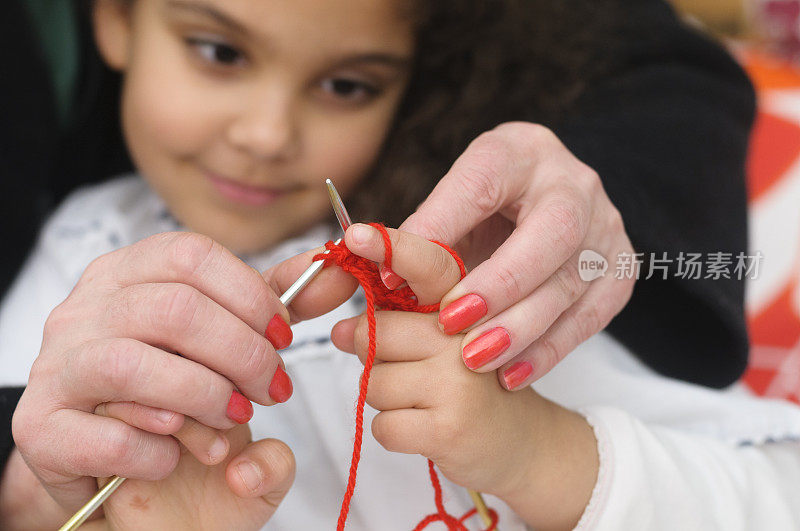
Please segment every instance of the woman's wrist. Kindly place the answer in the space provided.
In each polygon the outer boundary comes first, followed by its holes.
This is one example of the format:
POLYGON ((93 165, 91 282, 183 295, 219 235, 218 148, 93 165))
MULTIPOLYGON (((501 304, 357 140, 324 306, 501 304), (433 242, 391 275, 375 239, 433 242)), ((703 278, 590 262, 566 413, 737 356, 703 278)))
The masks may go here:
POLYGON ((533 422, 532 451, 524 469, 515 483, 498 495, 529 525, 537 529, 573 529, 580 519, 591 497, 597 478, 599 467, 597 443, 593 430, 584 417, 537 395, 538 401, 533 422))

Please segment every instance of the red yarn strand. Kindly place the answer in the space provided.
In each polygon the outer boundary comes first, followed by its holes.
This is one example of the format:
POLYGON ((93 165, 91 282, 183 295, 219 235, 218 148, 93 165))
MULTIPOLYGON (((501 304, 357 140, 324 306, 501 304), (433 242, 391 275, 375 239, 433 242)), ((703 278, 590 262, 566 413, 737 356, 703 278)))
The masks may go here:
MULTIPOLYGON (((416 296, 408 286, 393 291, 386 288, 381 280, 376 264, 364 258, 354 255, 343 242, 338 245, 329 240, 325 246, 329 253, 315 255, 313 260, 324 260, 326 267, 334 264, 353 275, 364 290, 366 299, 368 328, 368 352, 359 384, 359 393, 356 405, 355 436, 348 481, 337 524, 337 531, 344 530, 356 484, 357 471, 360 460, 363 435, 363 417, 370 374, 376 353, 376 323, 375 314, 376 308, 383 309, 431 313, 439 310, 439 304, 419 305, 416 296)), ((450 531, 468 531, 463 523, 477 512, 474 508, 458 519, 447 512, 444 506, 442 488, 433 464, 429 458, 428 465, 437 513, 426 516, 413 530, 419 531, 436 521, 443 521, 450 531)), ((370 225, 379 230, 384 242, 384 264, 391 269, 392 248, 388 232, 382 224, 370 222, 370 225)), ((451 248, 440 242, 434 241, 452 255, 459 266, 462 278, 467 274, 462 260, 451 248)), ((489 509, 493 523, 486 531, 496 530, 498 515, 494 510, 489 509)))

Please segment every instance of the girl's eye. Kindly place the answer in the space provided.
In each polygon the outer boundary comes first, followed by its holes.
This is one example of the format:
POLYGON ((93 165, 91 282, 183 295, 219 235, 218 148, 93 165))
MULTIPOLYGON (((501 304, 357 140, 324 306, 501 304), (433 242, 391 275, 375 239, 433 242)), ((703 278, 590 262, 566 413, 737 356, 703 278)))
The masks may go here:
POLYGON ((186 41, 202 59, 207 62, 212 64, 226 66, 234 66, 240 64, 244 59, 244 55, 237 49, 227 44, 208 40, 191 38, 186 41))
POLYGON ((356 80, 344 78, 328 78, 323 80, 321 84, 323 91, 338 99, 350 102, 356 102, 365 101, 373 97, 379 93, 379 89, 367 83, 356 80))

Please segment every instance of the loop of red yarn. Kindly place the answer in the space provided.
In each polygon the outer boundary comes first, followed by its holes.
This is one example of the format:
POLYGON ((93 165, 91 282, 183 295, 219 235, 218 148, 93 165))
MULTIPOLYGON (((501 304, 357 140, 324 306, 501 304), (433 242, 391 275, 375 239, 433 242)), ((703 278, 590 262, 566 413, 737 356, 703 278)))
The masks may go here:
MULTIPOLYGON (((347 487, 344 495, 337 526, 338 531, 343 531, 348 516, 351 499, 354 493, 363 437, 363 416, 369 378, 376 352, 376 326, 375 313, 376 309, 411 311, 423 313, 431 313, 439 310, 439 304, 425 305, 418 304, 417 298, 409 286, 396 290, 390 290, 383 284, 376 263, 353 254, 343 242, 338 245, 329 240, 325 246, 329 253, 315 255, 313 260, 324 260, 324 266, 336 265, 353 275, 364 290, 367 308, 368 330, 368 354, 360 380, 358 400, 356 406, 356 420, 354 444, 347 487)), ((444 522, 450 531, 468 531, 463 523, 477 512, 474 508, 459 518, 452 516, 445 510, 442 498, 442 490, 433 462, 428 459, 429 473, 434 490, 437 512, 427 516, 413 529, 419 531, 438 520, 444 522)), ((379 230, 383 238, 385 251, 384 264, 391 269, 392 248, 390 238, 384 226, 378 223, 369 223, 369 225, 379 230)), ((462 260, 452 249, 443 243, 434 241, 450 253, 459 265, 462 279, 466 274, 466 270, 462 260)), ((490 509, 493 524, 485 531, 492 531, 497 527, 498 516, 494 510, 490 509)))

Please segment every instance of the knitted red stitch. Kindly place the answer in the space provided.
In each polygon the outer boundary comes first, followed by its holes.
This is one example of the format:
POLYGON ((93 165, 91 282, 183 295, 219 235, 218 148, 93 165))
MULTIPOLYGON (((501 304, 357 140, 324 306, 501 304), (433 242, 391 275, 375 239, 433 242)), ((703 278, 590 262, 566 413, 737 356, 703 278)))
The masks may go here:
MULTIPOLYGON (((356 420, 354 445, 347 488, 343 500, 337 525, 337 531, 344 529, 355 487, 363 434, 363 414, 369 378, 376 352, 376 326, 375 313, 376 309, 411 311, 423 313, 431 313, 439 310, 439 304, 419 305, 416 296, 408 286, 393 291, 386 288, 381 280, 377 266, 374 262, 353 254, 342 241, 339 246, 330 241, 325 246, 330 254, 318 254, 312 259, 325 261, 325 267, 335 264, 355 277, 363 289, 366 297, 368 326, 368 354, 360 380, 359 394, 356 407, 356 420)), ((441 521, 447 525, 450 531, 468 531, 463 522, 476 513, 476 509, 471 510, 458 519, 446 512, 443 504, 441 487, 433 462, 428 459, 429 473, 434 490, 437 512, 427 516, 413 529, 419 531, 432 522, 441 521)), ((391 268, 392 251, 390 238, 384 226, 378 223, 369 223, 381 232, 384 241, 385 253, 384 262, 387 267, 391 268)), ((462 260, 453 250, 443 243, 434 241, 450 253, 459 265, 462 278, 467 274, 462 260)), ((498 517, 495 511, 491 509, 492 525, 485 531, 494 531, 497 525, 498 517)))

